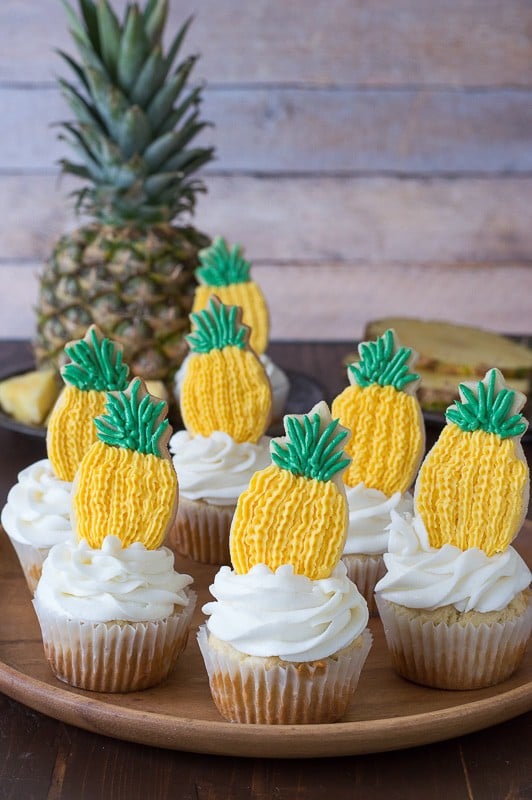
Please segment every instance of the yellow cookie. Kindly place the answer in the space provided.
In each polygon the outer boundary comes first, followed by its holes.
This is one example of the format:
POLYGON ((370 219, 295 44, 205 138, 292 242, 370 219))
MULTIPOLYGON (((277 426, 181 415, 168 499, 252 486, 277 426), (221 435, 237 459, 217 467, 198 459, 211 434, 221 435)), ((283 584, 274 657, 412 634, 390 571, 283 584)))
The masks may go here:
POLYGON ((348 510, 341 473, 349 463, 341 446, 349 433, 331 418, 326 402, 321 402, 307 415, 287 415, 284 420, 287 437, 272 440, 272 465, 254 475, 247 490, 239 498, 230 534, 230 550, 232 563, 237 574, 247 573, 254 565, 262 563, 274 570, 282 565, 291 564, 295 573, 305 575, 312 580, 329 577, 343 553, 348 520, 348 510))

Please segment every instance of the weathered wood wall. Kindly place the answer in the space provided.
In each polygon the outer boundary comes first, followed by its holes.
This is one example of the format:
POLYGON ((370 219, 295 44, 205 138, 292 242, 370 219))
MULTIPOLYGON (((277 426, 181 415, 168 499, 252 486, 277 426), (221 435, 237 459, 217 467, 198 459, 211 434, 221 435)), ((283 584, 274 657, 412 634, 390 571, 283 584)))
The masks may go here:
MULTIPOLYGON (((532 332, 532 4, 527 0, 333 0, 222 0, 172 1, 172 26, 193 11, 196 17, 188 38, 189 51, 202 53, 195 77, 206 80, 205 115, 217 125, 207 138, 217 146, 218 158, 205 175, 210 193, 198 203, 197 225, 210 234, 221 233, 244 244, 272 306, 273 338, 351 338, 361 335, 366 319, 387 314, 411 314, 471 322, 511 332, 532 332)), ((66 197, 73 183, 58 180, 56 162, 64 153, 52 123, 68 116, 53 78, 64 69, 53 48, 70 48, 60 0, 2 0, 0 16, 0 336, 31 336, 38 271, 56 236, 77 223, 66 197)))

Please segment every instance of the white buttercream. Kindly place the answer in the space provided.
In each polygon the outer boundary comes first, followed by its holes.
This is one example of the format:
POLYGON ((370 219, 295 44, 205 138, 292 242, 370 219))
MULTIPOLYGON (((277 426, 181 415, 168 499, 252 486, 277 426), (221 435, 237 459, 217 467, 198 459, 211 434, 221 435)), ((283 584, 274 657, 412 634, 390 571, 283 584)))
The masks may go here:
POLYGON ((70 520, 72 484, 56 478, 49 459, 43 459, 27 467, 19 473, 17 482, 9 492, 6 504, 2 511, 1 518, 2 525, 10 537, 19 542, 41 548, 46 548, 70 538, 73 534, 70 520))
POLYGON ((209 616, 207 625, 211 633, 241 652, 260 657, 277 656, 287 661, 302 662, 328 657, 349 644, 362 633, 368 623, 368 611, 366 602, 354 584, 347 578, 345 565, 340 562, 328 579, 312 580, 305 576, 294 574, 292 565, 281 566, 274 572, 264 564, 255 565, 247 574, 237 574, 228 567, 221 567, 210 589, 217 602, 209 602, 202 609, 209 616))
POLYGON ((346 495, 349 511, 349 520, 344 555, 353 554, 367 554, 374 555, 383 553, 388 549, 389 527, 391 520, 391 511, 394 510, 401 514, 411 512, 413 507, 412 497, 408 492, 402 495, 399 491, 389 497, 379 490, 366 487, 363 482, 353 487, 346 486, 346 495))
POLYGON ((376 589, 385 599, 410 608, 433 610, 450 604, 460 611, 474 611, 485 612, 503 610, 517 594, 527 588, 531 579, 531 572, 519 554, 511 547, 501 553, 490 556, 477 547, 464 550, 448 543, 437 549, 430 546, 427 532, 421 518, 408 515, 404 518, 392 510, 392 522, 389 539, 389 552, 383 556, 388 573, 377 583, 376 589))
POLYGON ((271 462, 268 437, 262 437, 256 444, 248 442, 238 443, 225 432, 216 431, 207 437, 199 435, 193 436, 187 431, 178 431, 172 436, 169 445, 178 479, 180 495, 188 500, 202 500, 208 503, 225 506, 235 505, 239 496, 248 486, 252 476, 255 472, 269 466, 271 462))
POLYGON ((45 608, 62 617, 95 622, 109 622, 115 620, 124 620, 134 622, 152 621, 166 618, 174 612, 176 606, 187 607, 189 600, 185 588, 192 583, 192 577, 177 573, 174 569, 174 554, 166 547, 150 550, 138 541, 123 549, 119 537, 106 536, 100 549, 91 548, 85 540, 61 543, 53 547, 44 563, 42 575, 35 593, 36 598, 45 608))

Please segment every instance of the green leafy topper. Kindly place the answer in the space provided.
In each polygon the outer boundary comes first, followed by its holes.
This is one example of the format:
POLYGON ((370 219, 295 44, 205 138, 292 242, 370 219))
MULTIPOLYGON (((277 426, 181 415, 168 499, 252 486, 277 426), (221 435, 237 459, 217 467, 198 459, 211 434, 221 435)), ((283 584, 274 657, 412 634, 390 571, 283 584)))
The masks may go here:
POLYGON ((319 413, 304 415, 301 420, 294 416, 285 416, 285 428, 288 437, 285 444, 272 440, 272 461, 281 468, 289 471, 298 476, 303 476, 321 481, 328 481, 337 473, 346 468, 351 461, 340 446, 342 441, 348 436, 348 431, 344 429, 334 435, 336 429, 339 423, 338 419, 332 420, 322 431, 322 420, 319 413))
POLYGON ((97 327, 93 325, 88 330, 84 338, 65 347, 65 351, 72 363, 65 365, 61 370, 63 378, 66 382, 83 391, 95 390, 100 391, 108 391, 123 390, 127 387, 129 367, 122 362, 122 348, 107 338, 103 337, 97 327))
POLYGON ((191 314, 191 319, 197 328, 186 338, 193 353, 207 353, 216 349, 220 350, 228 346, 235 346, 245 350, 249 337, 249 327, 240 323, 241 309, 237 306, 229 306, 222 303, 217 297, 212 297, 209 302, 208 308, 196 313, 191 314))
POLYGON ((362 387, 367 387, 373 384, 384 386, 390 385, 401 391, 407 384, 420 379, 418 374, 411 372, 409 362, 412 356, 412 350, 405 347, 397 347, 393 330, 389 329, 375 341, 361 343, 359 347, 360 361, 349 366, 349 370, 357 384, 362 387))
POLYGON ((515 391, 497 385, 499 379, 503 378, 497 369, 491 369, 486 375, 483 381, 479 381, 475 389, 465 384, 460 384, 459 388, 464 402, 457 401, 447 409, 446 416, 447 420, 456 424, 463 430, 470 432, 480 430, 496 434, 503 438, 523 435, 528 426, 521 413, 511 413, 516 396, 515 391))
POLYGON ((235 244, 230 251, 223 237, 214 237, 212 245, 208 248, 199 251, 199 259, 202 266, 196 269, 196 275, 199 281, 209 286, 226 286, 232 284, 244 283, 249 281, 250 263, 243 258, 241 245, 235 244))

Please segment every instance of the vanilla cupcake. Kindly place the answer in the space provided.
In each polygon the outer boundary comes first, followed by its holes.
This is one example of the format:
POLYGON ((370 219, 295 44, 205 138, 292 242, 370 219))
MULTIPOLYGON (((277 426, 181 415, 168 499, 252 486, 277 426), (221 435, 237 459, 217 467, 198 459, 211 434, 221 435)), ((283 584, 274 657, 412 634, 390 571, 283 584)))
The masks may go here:
MULTIPOLYGON (((224 304, 242 307, 242 321, 251 328, 250 344, 262 363, 270 382, 272 392, 271 421, 277 420, 282 416, 290 388, 287 376, 265 353, 269 337, 269 316, 266 301, 260 288, 250 277, 251 264, 244 259, 241 245, 234 245, 230 250, 222 237, 215 237, 211 246, 199 252, 200 265, 195 272, 199 283, 194 296, 193 313, 206 309, 211 296, 216 295, 224 304)), ((175 396, 179 399, 188 364, 189 357, 187 357, 176 374, 175 381, 175 396)))
POLYGON ((229 532, 238 497, 247 486, 254 472, 270 463, 269 439, 263 435, 268 424, 271 404, 271 390, 264 368, 248 344, 250 328, 240 323, 240 309, 222 304, 215 298, 211 298, 208 309, 192 315, 193 333, 187 337, 192 351, 181 395, 181 411, 186 430, 178 432, 171 438, 170 447, 180 486, 180 501, 175 524, 170 530, 167 543, 174 551, 205 563, 229 563, 229 532))
POLYGON ((342 717, 351 701, 371 645, 366 602, 347 575, 345 565, 339 561, 344 546, 347 517, 345 494, 340 474, 347 464, 341 444, 348 434, 330 416, 326 403, 320 403, 308 415, 284 417, 288 437, 272 440, 272 465, 255 474, 248 489, 240 496, 231 531, 231 556, 234 568, 222 567, 210 588, 215 600, 203 607, 209 621, 200 629, 198 640, 207 669, 212 696, 220 713, 230 721, 276 724, 330 723, 342 717))
POLYGON ((385 571, 383 555, 387 550, 392 509, 401 514, 412 511, 412 497, 408 490, 413 481, 423 455, 425 444, 425 432, 421 409, 416 396, 420 377, 411 370, 417 355, 411 350, 400 346, 392 329, 374 342, 364 342, 359 345, 360 360, 348 367, 349 386, 332 402, 332 413, 353 433, 346 449, 352 460, 344 475, 349 513, 349 522, 343 558, 350 576, 367 600, 371 615, 375 614, 374 587, 385 571))
POLYGON ((84 689, 109 692, 133 691, 155 685, 169 674, 186 643, 196 595, 188 590, 192 578, 174 572, 172 552, 161 545, 175 514, 178 492, 177 480, 167 448, 171 432, 166 417, 166 403, 149 396, 141 379, 135 378, 126 391, 108 394, 107 414, 95 420, 99 439, 84 456, 74 481, 73 506, 77 542, 57 545, 50 552, 35 594, 34 606, 41 626, 45 653, 52 670, 59 679, 84 689))
POLYGON ((531 572, 511 545, 527 512, 530 476, 519 440, 528 425, 519 413, 526 399, 522 394, 507 389, 499 371, 492 368, 481 382, 460 385, 460 400, 447 410, 447 424, 422 465, 415 487, 415 516, 404 519, 394 514, 388 552, 384 557, 388 571, 376 587, 378 604, 394 666, 401 675, 417 683, 443 689, 472 689, 493 685, 507 679, 520 665, 532 627, 532 610, 529 587, 531 572))

